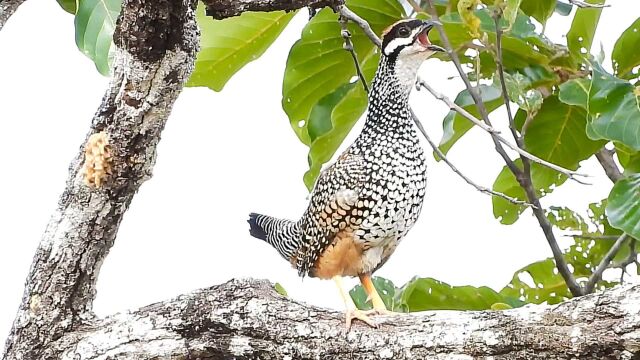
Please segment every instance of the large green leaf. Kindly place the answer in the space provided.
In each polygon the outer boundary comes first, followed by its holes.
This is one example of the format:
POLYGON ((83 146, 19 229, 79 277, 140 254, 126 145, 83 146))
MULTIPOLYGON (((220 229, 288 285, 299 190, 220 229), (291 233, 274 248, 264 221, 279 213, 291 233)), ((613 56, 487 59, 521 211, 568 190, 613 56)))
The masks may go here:
MULTIPOLYGON (((439 145, 442 152, 446 154, 457 141, 474 126, 471 122, 455 111, 450 111, 443 121, 443 135, 439 145)), ((497 87, 488 85, 479 85, 478 90, 488 112, 493 111, 503 104, 501 92, 497 87)), ((469 92, 465 89, 459 93, 454 102, 475 116, 479 118, 479 113, 469 92)))
POLYGON ((516 298, 527 303, 539 304, 545 302, 552 304, 559 303, 571 297, 571 293, 568 289, 564 280, 557 270, 553 259, 547 259, 529 265, 517 271, 514 275, 510 283, 500 291, 500 295, 516 298))
POLYGON ((186 86, 205 86, 219 92, 231 77, 244 66, 262 55, 281 33, 295 14, 294 12, 287 13, 283 11, 271 12, 246 12, 239 16, 221 20, 213 20, 205 15, 205 8, 201 3, 197 10, 197 20, 201 30, 200 47, 195 63, 195 68, 186 86))
POLYGON ((608 74, 598 63, 592 63, 592 80, 580 79, 571 80, 561 85, 559 97, 565 104, 577 105, 587 110, 590 116, 590 120, 587 130, 589 137, 593 139, 604 139, 617 141, 636 151, 640 150, 640 108, 634 87, 628 82, 608 74))
POLYGON ((640 174, 634 174, 616 182, 609 195, 606 209, 606 213, 610 223, 614 227, 622 230, 635 238, 640 238, 640 174))
MULTIPOLYGON (((397 312, 413 312, 429 310, 499 310, 521 306, 525 304, 516 297, 505 296, 500 294, 488 287, 458 286, 452 286, 446 283, 430 278, 413 278, 401 288, 397 288, 391 281, 382 278, 374 277, 373 282, 387 309, 397 312)), ((358 309, 372 309, 362 286, 358 285, 349 292, 358 309)))
MULTIPOLYGON (((577 10, 570 29, 567 35, 567 43, 570 53, 576 58, 580 58, 587 57, 591 49, 594 37, 602 10, 601 8, 588 8, 580 8, 577 10)), ((587 2, 595 4, 604 4, 605 0, 588 0, 587 2)))
MULTIPOLYGON (((582 108, 565 104, 559 101, 557 97, 553 96, 546 99, 537 114, 528 125, 525 134, 524 141, 526 150, 542 159, 569 169, 577 169, 580 162, 590 157, 603 146, 604 142, 591 140, 586 134, 585 129, 587 122, 586 113, 582 108)), ((566 177, 557 172, 536 163, 531 163, 531 174, 534 187, 541 198, 566 181, 566 177)), ((527 207, 514 204, 499 197, 492 197, 494 216, 504 224, 513 224, 527 207)), ((509 169, 505 166, 494 182, 494 190, 522 200, 526 200, 525 193, 509 169)), ((526 114, 519 110, 515 118, 517 126, 521 129, 526 119, 526 114)), ((521 166, 520 159, 516 165, 521 166)))
POLYGON ((630 27, 626 29, 618 39, 615 44, 612 54, 613 67, 617 76, 626 79, 638 77, 639 74, 637 68, 634 72, 634 68, 640 65, 640 52, 635 49, 640 49, 640 19, 638 17, 630 27))
POLYGON ((541 23, 545 24, 547 20, 553 13, 556 7, 556 0, 523 0, 520 8, 524 13, 533 17, 541 23))
POLYGON ((94 61, 96 67, 101 74, 106 75, 110 73, 110 60, 113 49, 112 43, 113 32, 115 28, 115 24, 121 8, 121 0, 80 0, 78 6, 74 22, 75 24, 75 37, 78 48, 87 56, 94 61))
MULTIPOLYGON (((301 38, 292 47, 288 58, 283 83, 283 93, 282 106, 288 116, 294 130, 302 142, 309 145, 310 139, 307 126, 312 109, 322 99, 350 81, 356 74, 352 59, 348 52, 343 49, 343 40, 337 14, 330 9, 326 8, 316 14, 303 30, 301 38)), ((351 0, 346 3, 353 11, 367 20, 378 34, 386 27, 405 16, 403 7, 395 0, 377 1, 374 6, 368 0, 351 0)), ((360 61, 377 55, 377 48, 357 26, 349 24, 353 44, 360 61)), ((359 116, 351 120, 356 121, 359 116)))
POLYGON ((430 278, 416 278, 407 283, 403 288, 401 300, 408 312, 413 312, 431 310, 486 310, 491 309, 493 304, 508 304, 514 308, 523 304, 514 298, 502 295, 488 287, 484 286, 480 287, 466 286, 452 286, 446 283, 430 278))

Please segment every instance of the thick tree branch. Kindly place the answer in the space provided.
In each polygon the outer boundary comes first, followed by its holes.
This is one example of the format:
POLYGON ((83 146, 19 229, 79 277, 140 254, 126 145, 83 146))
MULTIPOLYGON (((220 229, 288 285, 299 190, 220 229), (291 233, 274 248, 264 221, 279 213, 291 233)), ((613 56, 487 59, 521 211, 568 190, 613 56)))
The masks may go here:
POLYGON ((313 9, 318 9, 324 7, 329 7, 336 9, 345 2, 343 0, 202 0, 206 7, 206 12, 207 16, 211 16, 215 19, 222 19, 239 15, 248 11, 256 11, 265 12, 282 10, 291 11, 306 7, 313 9))
POLYGON ((245 359, 465 359, 490 357, 497 359, 631 359, 640 346, 640 285, 617 287, 599 294, 586 296, 553 306, 534 305, 506 311, 435 311, 379 317, 381 325, 377 330, 356 322, 348 334, 344 331, 343 314, 303 304, 278 295, 267 281, 233 280, 227 283, 191 293, 166 302, 156 303, 132 312, 112 316, 86 325, 56 341, 53 347, 54 353, 61 359, 245 359))
POLYGON ((8 20, 14 13, 17 9, 25 0, 0 0, 0 29, 1 31, 5 24, 8 20))
POLYGON ((114 74, 109 88, 92 122, 87 139, 98 133, 105 134, 111 156, 104 168, 111 168, 111 174, 98 189, 87 185, 85 177, 85 142, 70 168, 70 176, 56 212, 51 219, 37 251, 27 279, 23 298, 6 346, 4 359, 49 359, 47 348, 52 342, 92 318, 91 308, 99 269, 114 242, 121 220, 133 197, 143 182, 150 177, 155 160, 157 144, 174 102, 192 70, 198 39, 198 32, 195 20, 196 0, 125 0, 113 37, 116 46, 114 74))

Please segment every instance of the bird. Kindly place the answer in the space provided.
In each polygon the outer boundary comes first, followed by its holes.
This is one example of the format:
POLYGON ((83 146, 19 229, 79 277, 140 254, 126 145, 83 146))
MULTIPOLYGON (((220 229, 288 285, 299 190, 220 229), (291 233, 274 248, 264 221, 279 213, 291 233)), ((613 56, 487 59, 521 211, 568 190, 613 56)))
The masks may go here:
POLYGON ((307 209, 297 221, 253 213, 249 215, 249 235, 267 242, 298 271, 298 275, 334 280, 345 304, 345 325, 348 330, 355 318, 373 327, 378 325, 368 316, 391 314, 373 285, 372 274, 385 264, 403 238, 418 219, 425 195, 427 178, 425 155, 414 127, 408 101, 415 84, 419 67, 427 58, 444 49, 430 42, 428 34, 437 23, 429 20, 403 19, 387 27, 382 33, 381 55, 368 97, 368 106, 364 126, 357 138, 333 163, 321 172, 312 189, 307 209), (373 310, 358 310, 344 286, 342 277, 357 277, 372 303, 373 310))

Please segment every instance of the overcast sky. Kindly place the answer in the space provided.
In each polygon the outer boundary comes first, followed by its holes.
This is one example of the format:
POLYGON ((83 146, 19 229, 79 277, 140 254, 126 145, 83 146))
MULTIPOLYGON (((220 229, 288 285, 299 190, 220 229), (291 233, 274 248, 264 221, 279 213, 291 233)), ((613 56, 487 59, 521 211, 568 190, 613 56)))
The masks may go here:
MULTIPOLYGON (((177 101, 159 145, 154 177, 143 185, 124 218, 115 244, 101 269, 95 310, 100 316, 144 305, 238 277, 264 278, 282 283, 290 296, 317 305, 342 309, 342 303, 333 282, 298 278, 295 271, 266 244, 250 237, 245 219, 250 211, 297 219, 305 208, 307 192, 301 178, 307 167, 307 148, 297 140, 280 105, 282 77, 289 47, 297 39, 306 19, 305 13, 295 19, 264 56, 242 69, 219 94, 204 88, 186 89, 177 101)), ((60 9, 54 0, 28 0, 0 32, 0 301, 0 343, 4 343, 22 295, 23 286, 35 249, 64 188, 69 163, 77 152, 109 82, 98 73, 90 60, 78 51, 74 42, 73 17, 60 9)), ((467 185, 444 165, 428 157, 429 175, 427 194, 421 218, 386 265, 377 273, 401 285, 415 275, 434 278, 456 285, 486 285, 498 290, 508 283, 515 270, 552 255, 542 233, 529 210, 516 225, 504 226, 493 218, 490 198, 467 185)), ((502 165, 487 134, 474 129, 450 152, 450 160, 481 185, 491 186, 502 165)), ((593 175, 591 187, 568 183, 542 201, 544 205, 565 205, 579 210, 607 196, 610 184, 595 160, 584 161, 582 171, 593 175)), ((617 37, 638 16, 640 5, 633 1, 611 0, 612 7, 604 10, 596 42, 609 54, 617 37)), ((432 137, 439 140, 447 107, 424 92, 413 94, 411 102, 432 137)), ((422 67, 421 76, 436 88, 453 98, 463 87, 451 64, 430 60, 422 67)), ((565 34, 570 24, 570 17, 558 17, 547 24, 547 34, 565 34)), ((492 114, 495 123, 505 124, 504 111, 492 114)))

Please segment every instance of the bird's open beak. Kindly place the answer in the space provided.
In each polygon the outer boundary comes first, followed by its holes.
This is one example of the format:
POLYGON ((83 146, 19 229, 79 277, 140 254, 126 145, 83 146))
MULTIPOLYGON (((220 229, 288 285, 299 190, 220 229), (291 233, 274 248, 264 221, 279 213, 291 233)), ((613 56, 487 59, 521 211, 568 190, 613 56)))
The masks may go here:
POLYGON ((423 20, 423 27, 421 32, 417 35, 417 39, 420 43, 423 46, 427 49, 433 51, 445 52, 445 49, 439 46, 432 44, 429 39, 428 35, 431 29, 436 25, 442 25, 439 22, 431 20, 423 20))

